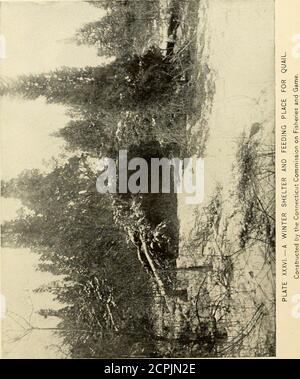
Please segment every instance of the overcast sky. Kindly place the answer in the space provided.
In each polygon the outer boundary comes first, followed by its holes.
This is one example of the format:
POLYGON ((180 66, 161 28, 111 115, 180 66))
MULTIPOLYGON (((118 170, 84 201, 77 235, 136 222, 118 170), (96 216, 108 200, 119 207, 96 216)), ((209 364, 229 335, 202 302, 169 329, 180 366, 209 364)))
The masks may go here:
MULTIPOLYGON (((1 3, 1 32, 6 38, 6 58, 0 60, 0 77, 13 77, 23 74, 43 72, 64 66, 82 67, 101 63, 101 59, 97 57, 95 49, 76 45, 67 42, 82 24, 100 19, 102 11, 85 3, 67 2, 27 3, 16 2, 1 3)), ((27 168, 43 168, 43 161, 61 153, 62 141, 49 135, 64 126, 67 120, 63 106, 45 104, 44 100, 27 101, 19 99, 2 99, 0 101, 1 155, 1 176, 6 179, 14 177, 27 168)), ((28 319, 33 310, 32 321, 35 326, 50 327, 56 326, 56 320, 45 319, 34 312, 41 308, 52 308, 58 306, 49 294, 34 294, 33 290, 43 284, 55 279, 52 275, 36 271, 38 256, 25 249, 1 249, 1 292, 6 298, 7 311, 28 319)), ((2 325, 3 329, 2 353, 6 357, 47 358, 61 356, 53 345, 60 344, 59 338, 49 331, 34 332, 16 343, 9 342, 11 338, 17 337, 23 332, 10 317, 12 313, 8 313, 2 325)), ((13 218, 20 204, 11 198, 1 202, 1 220, 13 218)))
MULTIPOLYGON (((96 54, 96 49, 83 46, 77 46, 69 41, 77 30, 85 23, 97 20, 103 14, 102 10, 91 6, 84 2, 69 2, 46 2, 42 3, 30 2, 5 2, 1 4, 1 33, 5 36, 6 44, 6 58, 0 60, 0 77, 14 77, 21 74, 44 72, 63 66, 82 67, 88 65, 97 65, 102 61, 96 54)), ((44 100, 27 101, 15 99, 2 99, 0 104, 1 108, 0 117, 1 133, 2 177, 7 178, 14 177, 24 169, 43 166, 43 161, 55 156, 61 151, 62 141, 49 135, 60 128, 67 122, 63 106, 45 104, 44 100)))

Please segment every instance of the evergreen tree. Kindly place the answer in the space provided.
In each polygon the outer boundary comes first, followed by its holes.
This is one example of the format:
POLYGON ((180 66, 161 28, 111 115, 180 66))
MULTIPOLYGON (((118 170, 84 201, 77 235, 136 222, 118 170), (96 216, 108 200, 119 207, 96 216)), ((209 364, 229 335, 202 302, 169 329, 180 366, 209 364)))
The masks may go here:
POLYGON ((106 9, 107 13, 101 20, 84 25, 76 34, 76 39, 78 44, 86 44, 98 48, 98 54, 106 56, 131 56, 135 54, 140 55, 147 45, 149 41, 157 41, 157 32, 154 21, 159 19, 159 0, 138 1, 134 0, 113 0, 111 1, 92 2, 92 5, 106 9))
POLYGON ((76 40, 79 45, 84 44, 96 47, 99 55, 110 56, 121 56, 130 54, 133 48, 134 36, 131 32, 131 25, 134 21, 134 16, 126 8, 122 7, 113 10, 110 12, 99 21, 86 24, 76 33, 76 40))
POLYGON ((111 120, 110 125, 102 121, 95 121, 82 119, 70 121, 67 125, 56 133, 53 135, 63 138, 67 143, 68 149, 72 151, 80 149, 82 151, 87 152, 91 155, 98 156, 105 153, 110 156, 113 150, 114 136, 117 124, 111 120))
POLYGON ((108 355, 117 356, 122 349, 123 353, 130 355, 130 351, 135 343, 149 340, 145 332, 136 333, 132 330, 143 330, 148 322, 148 309, 151 296, 151 287, 134 251, 127 246, 125 236, 114 223, 109 198, 97 193, 95 185, 96 178, 89 166, 86 155, 72 157, 65 163, 58 164, 50 173, 43 174, 36 170, 28 170, 15 179, 3 183, 4 197, 18 197, 28 211, 21 212, 16 220, 4 223, 2 231, 2 237, 8 245, 28 247, 40 253, 41 262, 38 269, 58 275, 64 275, 64 279, 50 290, 63 307, 58 311, 41 311, 47 317, 60 317, 59 330, 74 357, 104 357, 108 355))
POLYGON ((65 67, 61 69, 46 73, 25 76, 21 76, 6 89, 7 93, 13 95, 19 95, 27 99, 34 100, 41 96, 46 98, 47 102, 52 103, 56 103, 73 106, 90 106, 109 111, 122 107, 123 99, 122 93, 127 89, 124 68, 120 61, 116 61, 112 63, 104 66, 78 68, 71 68, 65 67))

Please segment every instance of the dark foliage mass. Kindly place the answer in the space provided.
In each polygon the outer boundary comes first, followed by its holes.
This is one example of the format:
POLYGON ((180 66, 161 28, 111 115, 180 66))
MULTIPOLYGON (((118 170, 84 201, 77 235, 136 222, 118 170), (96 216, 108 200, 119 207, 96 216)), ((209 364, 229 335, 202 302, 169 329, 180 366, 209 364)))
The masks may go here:
POLYGON ((136 341, 148 345, 147 327, 151 327, 147 312, 151 291, 147 277, 140 265, 133 248, 126 244, 125 235, 115 226, 111 207, 107 198, 96 192, 93 176, 86 166, 86 156, 70 158, 66 164, 56 166, 48 175, 43 175, 36 170, 26 171, 17 178, 3 184, 3 196, 14 196, 20 198, 28 210, 15 221, 5 223, 2 229, 3 245, 22 247, 29 247, 40 253, 40 269, 58 275, 63 275, 63 279, 46 288, 64 305, 59 311, 43 310, 42 314, 56 316, 62 320, 58 326, 66 342, 77 356, 105 356, 122 354, 129 355, 136 341), (139 334, 134 334, 132 330, 138 330, 139 334), (112 352, 113 346, 118 350, 112 352))
MULTIPOLYGON (((275 277, 275 232, 274 149, 255 137, 261 126, 254 123, 248 137, 245 133, 239 139, 234 171, 236 185, 225 200, 223 188, 217 187, 210 201, 196 212, 190 236, 182 238, 179 251, 179 224, 177 216, 177 193, 163 194, 160 185, 158 193, 99 194, 96 189, 96 180, 102 169, 95 165, 97 158, 110 157, 117 160, 120 150, 126 149, 129 158, 140 157, 150 164, 151 158, 203 156, 208 135, 208 122, 203 116, 212 106, 215 88, 212 73, 206 62, 198 62, 205 42, 201 31, 196 30, 203 20, 199 16, 199 0, 100 0, 89 2, 91 6, 101 9, 102 16, 95 22, 83 25, 74 36, 74 42, 94 47, 107 64, 81 68, 65 67, 46 73, 28 75, 9 81, 0 80, 0 96, 14 96, 34 100, 42 97, 47 103, 62 104, 65 108, 70 121, 54 135, 65 140, 66 154, 54 159, 45 173, 34 169, 22 172, 18 177, 1 183, 2 197, 21 199, 23 207, 19 210, 17 218, 2 225, 2 246, 25 247, 39 253, 39 270, 56 274, 55 281, 35 290, 53 294, 60 308, 39 310, 40 316, 57 318, 59 324, 55 329, 63 341, 63 352, 71 358, 156 357, 192 357, 263 356, 275 354, 274 297, 266 291, 263 280, 275 277), (251 262, 253 254, 260 257, 252 271, 245 272, 245 262, 251 262), (260 302, 259 287, 268 301, 260 302), (254 292, 251 280, 257 284, 254 292)), ((35 329, 27 322, 29 329, 26 333, 35 329)))
POLYGON ((119 202, 96 192, 96 175, 89 162, 92 157, 107 156, 115 157, 120 148, 129 148, 132 154, 138 152, 140 157, 171 156, 181 151, 178 142, 160 137, 180 121, 184 112, 183 91, 188 78, 173 55, 174 39, 178 22, 174 22, 174 14, 169 27, 173 42, 166 51, 158 48, 155 23, 160 23, 159 0, 139 1, 127 0, 111 1, 101 0, 90 4, 107 10, 106 15, 95 23, 84 25, 76 35, 77 43, 95 46, 98 50, 98 54, 113 57, 109 63, 95 67, 76 68, 66 67, 47 73, 23 76, 12 82, 1 84, 1 95, 16 96, 32 100, 42 97, 49 103, 62 104, 67 107, 71 121, 55 135, 65 140, 69 151, 73 152, 73 156, 67 159, 57 159, 49 173, 43 173, 37 170, 29 170, 22 173, 15 179, 2 183, 2 196, 18 198, 24 204, 17 219, 3 224, 2 231, 2 244, 6 246, 28 247, 40 254, 40 269, 61 276, 59 280, 36 291, 50 291, 62 306, 59 310, 40 310, 41 315, 59 318, 58 332, 63 338, 71 357, 97 357, 150 356, 156 354, 156 338, 149 309, 155 292, 157 276, 155 269, 171 267, 177 253, 178 243, 178 230, 176 196, 164 197, 160 194, 149 196, 126 197, 119 202), (149 248, 148 259, 143 253, 149 248), (152 257, 154 266, 148 264, 152 257))

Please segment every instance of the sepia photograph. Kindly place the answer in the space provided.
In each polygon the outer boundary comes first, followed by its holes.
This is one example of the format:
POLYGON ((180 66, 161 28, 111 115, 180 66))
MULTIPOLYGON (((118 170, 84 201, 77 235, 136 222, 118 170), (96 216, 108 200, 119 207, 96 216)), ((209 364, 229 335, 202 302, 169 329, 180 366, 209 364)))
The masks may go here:
POLYGON ((275 129, 275 0, 122 0, 66 1, 1 1, 0 6, 0 115, 1 149, 1 353, 3 358, 44 358, 67 359, 90 358, 231 358, 276 356, 275 129))

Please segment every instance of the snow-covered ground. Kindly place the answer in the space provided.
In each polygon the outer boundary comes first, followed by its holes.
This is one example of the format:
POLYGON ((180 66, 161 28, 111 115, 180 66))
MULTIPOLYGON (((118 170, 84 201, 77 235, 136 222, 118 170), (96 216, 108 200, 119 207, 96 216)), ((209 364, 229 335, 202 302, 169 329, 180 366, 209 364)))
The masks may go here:
MULTIPOLYGON (((200 5, 197 35, 198 64, 210 67, 210 74, 206 81, 213 81, 215 88, 214 97, 203 107, 204 111, 196 125, 191 126, 193 139, 197 140, 203 125, 207 124, 209 132, 205 153, 205 201, 199 205, 187 205, 184 195, 178 195, 178 215, 180 223, 180 238, 182 242, 178 262, 178 266, 200 265, 203 260, 202 253, 188 249, 190 235, 196 220, 195 210, 200 213, 213 194, 218 182, 223 186, 223 219, 232 213, 233 204, 228 193, 234 189, 235 180, 232 171, 238 146, 238 139, 244 131, 248 136, 252 126, 257 123, 261 126, 255 138, 273 145, 274 141, 274 89, 275 85, 274 74, 274 0, 201 0, 200 5)), ((274 322, 275 312, 273 307, 274 299, 274 277, 269 267, 264 267, 264 257, 259 246, 254 246, 235 262, 233 286, 237 294, 231 301, 232 314, 231 321, 238 324, 229 327, 229 337, 234 339, 243 328, 252 328, 251 321, 261 304, 269 315, 266 323, 274 322), (239 325, 242 309, 249 312, 249 320, 245 317, 239 325)), ((237 214, 232 220, 227 233, 232 246, 237 239, 239 219, 237 214)), ((248 347, 236 354, 246 355, 252 352, 261 337, 258 330, 256 337, 247 341, 248 347)), ((191 287, 197 286, 197 278, 191 287)), ((215 251, 212 245, 210 251, 215 251)), ((217 232, 216 240, 220 237, 217 232)), ((209 280, 213 280, 212 275, 209 280)))
MULTIPOLYGON (((275 107, 274 102, 274 0, 268 0, 201 0, 199 16, 198 37, 199 65, 207 63, 212 72, 215 88, 215 92, 211 112, 203 114, 193 131, 197 135, 197 127, 201 129, 203 118, 207 119, 209 130, 209 136, 206 147, 205 156, 205 200, 209 199, 218 181, 226 188, 232 180, 231 170, 237 148, 237 139, 243 131, 249 130, 254 122, 262 123, 263 127, 261 133, 268 134, 273 130, 274 114, 275 107), (204 34, 204 47, 202 39, 204 34), (203 52, 199 53, 203 47, 203 52)), ((180 195, 178 213, 181 220, 181 235, 186 235, 193 226, 193 206, 188 205, 180 195)))

